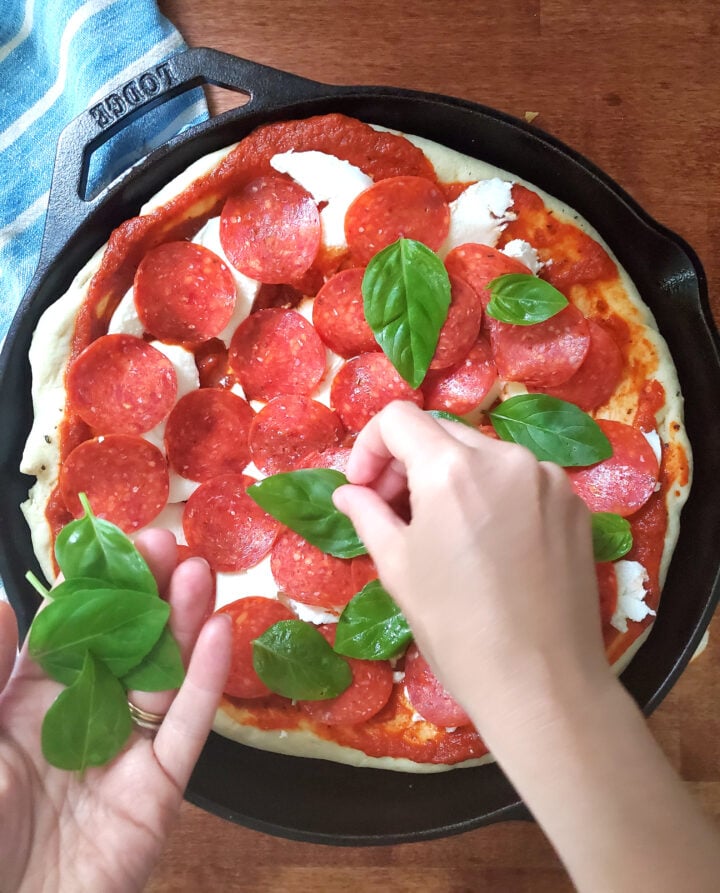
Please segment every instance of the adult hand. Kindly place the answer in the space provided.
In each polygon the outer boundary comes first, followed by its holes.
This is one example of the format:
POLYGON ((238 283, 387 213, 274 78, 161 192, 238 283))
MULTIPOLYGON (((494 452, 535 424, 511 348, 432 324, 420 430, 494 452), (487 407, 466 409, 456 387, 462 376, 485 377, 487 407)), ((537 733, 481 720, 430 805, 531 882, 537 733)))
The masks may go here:
POLYGON ((406 616, 420 648, 443 683, 463 705, 509 777, 558 850, 579 891, 629 893, 641 889, 705 893, 717 889, 720 858, 717 834, 689 796, 654 742, 637 707, 609 671, 602 646, 597 591, 593 569, 589 511, 572 492, 563 470, 551 464, 538 462, 525 448, 500 442, 456 422, 439 423, 410 404, 393 403, 376 416, 358 436, 346 473, 351 484, 335 491, 336 506, 349 515, 377 565, 380 577, 406 616))
POLYGON ((208 734, 229 667, 231 629, 226 617, 214 616, 204 624, 212 591, 212 578, 206 562, 193 557, 178 566, 174 537, 166 531, 147 531, 135 542, 155 575, 161 593, 171 604, 170 626, 180 646, 187 669, 185 681, 177 693, 131 693, 133 703, 142 710, 166 715, 155 737, 141 730, 134 731, 124 751, 108 765, 87 770, 83 776, 50 767, 42 756, 40 731, 44 714, 61 689, 29 658, 25 644, 16 661, 17 629, 11 608, 0 602, 0 856, 2 893, 30 891, 122 893, 141 890, 159 855, 167 833, 179 809, 185 787, 208 734))
POLYGON ((584 674, 590 679, 608 676, 601 638, 597 586, 594 572, 589 511, 573 492, 561 467, 538 461, 526 448, 500 441, 456 422, 438 422, 411 404, 394 402, 373 418, 357 438, 346 473, 352 484, 336 490, 335 505, 351 518, 378 567, 380 578, 407 617, 420 649, 446 687, 470 713, 481 731, 526 694, 530 678, 584 674), (409 522, 392 508, 406 502, 409 494, 409 522))

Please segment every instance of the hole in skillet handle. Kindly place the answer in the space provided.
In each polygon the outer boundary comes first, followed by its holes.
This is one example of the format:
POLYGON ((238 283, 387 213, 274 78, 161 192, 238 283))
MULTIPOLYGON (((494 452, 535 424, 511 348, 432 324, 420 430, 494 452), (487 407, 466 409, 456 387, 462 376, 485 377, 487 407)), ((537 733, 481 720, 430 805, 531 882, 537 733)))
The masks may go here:
POLYGON ((178 140, 195 135, 212 122, 206 121, 191 127, 178 138, 178 131, 201 115, 204 110, 201 87, 209 84, 239 93, 245 98, 244 108, 259 113, 287 102, 288 98, 311 98, 323 90, 322 84, 208 48, 194 48, 182 52, 137 74, 96 102, 85 112, 68 124, 59 137, 42 248, 40 266, 45 267, 105 197, 108 183, 100 180, 100 165, 110 161, 110 177, 116 177, 110 188, 116 188, 132 165, 150 153, 176 144, 178 140), (159 107, 163 107, 163 120, 170 121, 160 133, 149 133, 148 120, 159 107), (178 97, 192 90, 198 91, 193 102, 182 114, 178 97))

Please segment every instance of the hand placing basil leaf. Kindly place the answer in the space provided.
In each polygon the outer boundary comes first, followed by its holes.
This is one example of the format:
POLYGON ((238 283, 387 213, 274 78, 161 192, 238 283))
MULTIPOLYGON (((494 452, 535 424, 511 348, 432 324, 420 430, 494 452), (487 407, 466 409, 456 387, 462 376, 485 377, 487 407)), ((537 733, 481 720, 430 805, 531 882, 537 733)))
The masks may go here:
POLYGON ((443 263, 433 251, 418 241, 400 238, 373 257, 367 265, 362 284, 365 316, 381 348, 401 376, 414 388, 418 388, 424 379, 437 346, 440 331, 446 319, 451 298, 450 280, 443 263))
POLYGON ((563 294, 548 282, 531 274, 512 273, 502 275, 492 280, 488 285, 491 297, 486 309, 487 315, 502 322, 524 326, 536 324, 545 321, 558 313, 568 305, 568 301, 563 294))
POLYGON ((29 633, 29 654, 51 677, 65 684, 73 683, 82 668, 86 653, 90 651, 105 664, 114 675, 123 676, 139 663, 157 642, 167 621, 170 609, 167 603, 158 598, 149 598, 147 593, 128 590, 106 589, 79 591, 52 602, 36 616, 29 633))
POLYGON ((115 586, 158 594, 157 584, 145 561, 132 542, 117 526, 94 516, 85 494, 79 495, 86 514, 81 518, 66 525, 56 537, 55 553, 59 568, 67 580, 76 577, 89 577, 109 580, 115 586))
POLYGON ((594 512, 591 517, 593 549, 595 561, 600 562, 614 561, 626 555, 633 546, 633 538, 630 523, 618 514, 606 512, 594 512))
POLYGON ((340 486, 347 483, 345 475, 333 469, 304 469, 272 475, 247 488, 247 494, 268 513, 324 552, 340 558, 350 558, 363 554, 367 551, 361 542, 349 518, 336 509, 332 501, 332 493, 340 486))
POLYGON ((81 671, 72 685, 60 693, 45 715, 41 733, 43 755, 49 763, 60 769, 84 771, 87 767, 104 765, 119 753, 131 733, 132 724, 125 692, 121 684, 104 665, 88 651, 85 655, 81 671))
POLYGON ((309 624, 299 620, 278 621, 252 643, 253 651, 253 666, 260 679, 273 691, 286 697, 299 700, 323 700, 335 697, 342 693, 352 682, 352 672, 348 663, 335 652, 320 632, 309 624))
POLYGON ((338 620, 334 647, 335 651, 348 657, 373 660, 381 660, 395 657, 402 653, 412 639, 412 634, 406 620, 395 603, 378 580, 369 582, 347 605, 338 620))
POLYGON ((550 461, 565 467, 590 465, 612 456, 612 448, 608 439, 594 420, 586 413, 573 404, 544 394, 526 394, 513 397, 505 401, 489 414, 495 430, 501 439, 518 443, 530 449, 540 461, 550 461))

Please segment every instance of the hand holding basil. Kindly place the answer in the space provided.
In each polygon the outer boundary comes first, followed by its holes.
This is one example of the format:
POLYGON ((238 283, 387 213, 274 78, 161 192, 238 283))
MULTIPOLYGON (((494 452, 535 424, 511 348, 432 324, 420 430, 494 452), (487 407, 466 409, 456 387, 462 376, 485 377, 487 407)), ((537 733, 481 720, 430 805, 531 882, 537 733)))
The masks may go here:
MULTIPOLYGON (((170 606, 159 597, 157 585, 149 567, 130 539, 116 526, 94 516, 84 493, 80 498, 86 515, 64 527, 56 539, 56 560, 66 579, 47 595, 51 602, 34 619, 28 638, 28 651, 50 677, 68 686, 48 710, 42 728, 43 756, 56 768, 80 770, 110 761, 126 745, 132 726, 125 690, 159 691, 178 688, 183 682, 184 670, 178 646, 167 625, 170 606)), ((43 588, 30 574, 31 582, 42 592, 43 588)))

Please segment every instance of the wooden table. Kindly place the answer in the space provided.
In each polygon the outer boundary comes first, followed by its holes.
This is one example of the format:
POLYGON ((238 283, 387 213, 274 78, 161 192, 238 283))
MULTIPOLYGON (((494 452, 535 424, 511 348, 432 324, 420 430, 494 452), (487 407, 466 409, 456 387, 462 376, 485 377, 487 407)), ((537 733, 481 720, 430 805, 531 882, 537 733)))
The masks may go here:
MULTIPOLYGON (((539 112, 534 124, 568 143, 611 175, 654 217, 689 240, 705 263, 716 320, 720 318, 720 34, 714 0, 699 0, 689 5, 667 0, 594 3, 589 0, 511 0, 492 4, 468 0, 416 0, 410 5, 377 0, 257 0, 253 5, 232 0, 162 0, 160 6, 192 45, 213 47, 314 79, 339 84, 385 84, 445 93, 487 104, 521 118, 528 112, 539 112)), ((535 825, 522 823, 499 825, 443 840, 406 846, 341 850, 277 839, 228 823, 187 804, 148 887, 152 893, 171 891, 338 891, 345 890, 441 893, 476 891, 555 893, 572 889, 554 852, 535 825)), ((689 669, 649 723, 666 753, 710 813, 720 820, 720 632, 716 621, 709 648, 689 669)), ((212 102, 215 112, 238 104, 235 95, 213 90, 212 102)))

